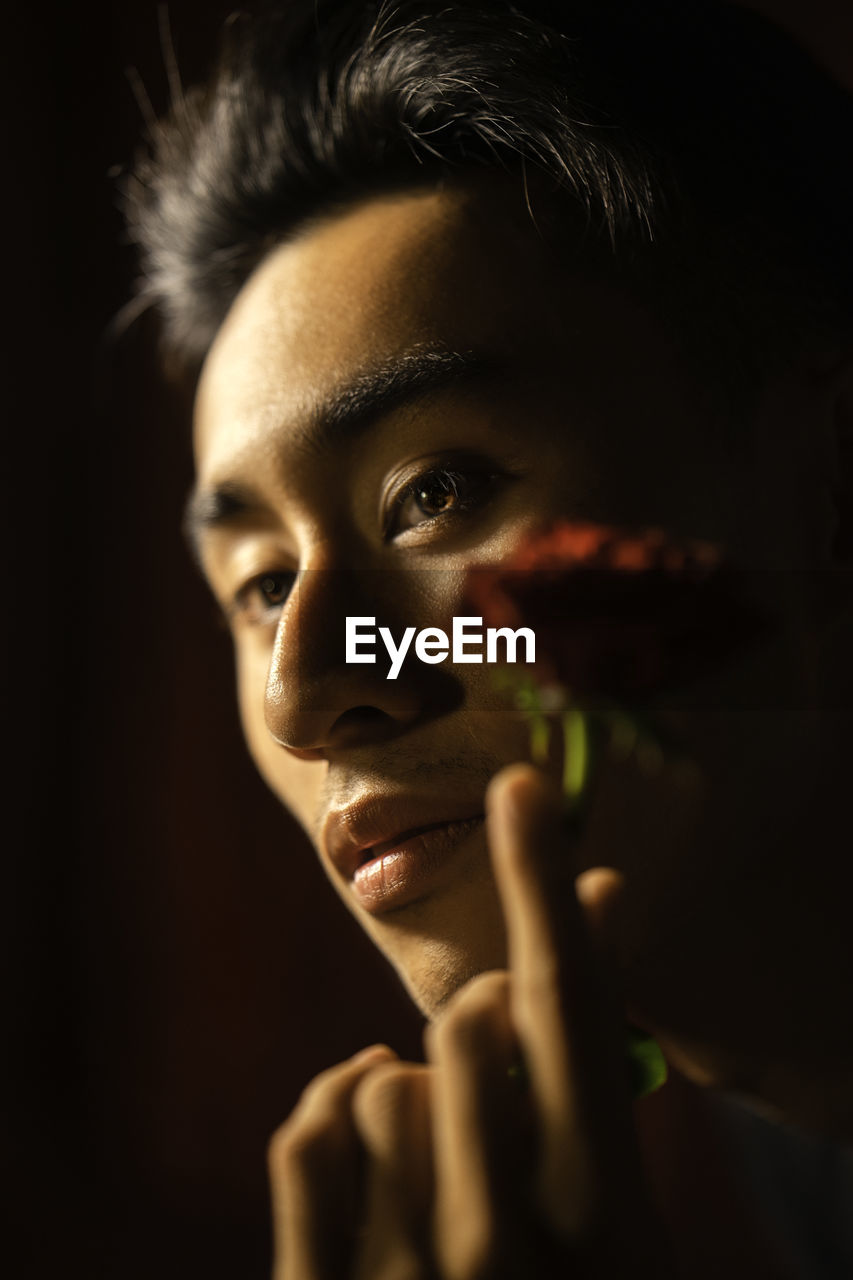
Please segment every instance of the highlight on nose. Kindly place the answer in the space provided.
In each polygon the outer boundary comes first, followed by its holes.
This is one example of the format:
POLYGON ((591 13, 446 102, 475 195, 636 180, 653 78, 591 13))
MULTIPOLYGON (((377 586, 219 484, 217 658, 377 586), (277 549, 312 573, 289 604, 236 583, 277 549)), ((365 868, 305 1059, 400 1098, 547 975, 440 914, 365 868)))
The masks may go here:
POLYGON ((326 750, 388 739, 411 725, 429 709, 448 704, 447 678, 437 677, 433 669, 418 663, 405 664, 392 681, 388 679, 389 658, 380 653, 378 662, 348 661, 347 617, 368 616, 396 631, 402 631, 407 618, 418 619, 429 606, 426 602, 439 584, 433 580, 430 592, 412 571, 304 570, 281 613, 270 660, 264 700, 264 713, 267 730, 279 744, 294 752, 317 755, 326 750))

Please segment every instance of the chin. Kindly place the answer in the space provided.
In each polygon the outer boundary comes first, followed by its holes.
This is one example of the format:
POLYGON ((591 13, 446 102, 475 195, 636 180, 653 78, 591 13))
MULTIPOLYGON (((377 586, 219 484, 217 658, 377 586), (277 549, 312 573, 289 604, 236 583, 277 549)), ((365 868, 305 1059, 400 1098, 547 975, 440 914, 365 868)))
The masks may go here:
POLYGON ((426 944, 415 961, 392 962, 409 995, 421 1013, 430 1021, 437 1019, 457 992, 480 973, 506 967, 506 948, 502 933, 498 938, 473 939, 469 936, 462 940, 433 940, 426 944))
POLYGON ((412 981, 401 974, 402 979, 411 998, 421 1014, 430 1022, 437 1020, 451 1001, 454 995, 483 970, 473 969, 421 976, 412 981))
POLYGON ((367 920, 360 912, 359 921, 396 972, 410 997, 423 1015, 431 1020, 437 1018, 457 991, 482 972, 507 968, 506 930, 501 906, 484 846, 482 852, 451 883, 396 912, 367 920))

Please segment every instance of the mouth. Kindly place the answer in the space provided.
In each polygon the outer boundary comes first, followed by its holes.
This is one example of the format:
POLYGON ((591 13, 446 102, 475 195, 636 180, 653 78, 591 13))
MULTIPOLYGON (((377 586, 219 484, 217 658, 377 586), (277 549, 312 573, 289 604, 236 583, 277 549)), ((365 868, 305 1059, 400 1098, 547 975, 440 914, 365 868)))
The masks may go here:
POLYGON ((364 856, 351 881, 352 891, 363 907, 374 913, 408 904, 427 891, 445 862, 460 844, 483 825, 485 815, 477 815, 465 820, 435 824, 407 832, 364 851, 364 856))
POLYGON ((323 842, 330 859, 358 904, 372 914, 380 914, 409 904, 422 897, 436 886, 453 854, 483 827, 482 800, 451 806, 434 801, 406 802, 399 799, 377 799, 366 800, 330 815, 325 825, 323 842), (444 816, 436 820, 433 816, 437 808, 444 816))

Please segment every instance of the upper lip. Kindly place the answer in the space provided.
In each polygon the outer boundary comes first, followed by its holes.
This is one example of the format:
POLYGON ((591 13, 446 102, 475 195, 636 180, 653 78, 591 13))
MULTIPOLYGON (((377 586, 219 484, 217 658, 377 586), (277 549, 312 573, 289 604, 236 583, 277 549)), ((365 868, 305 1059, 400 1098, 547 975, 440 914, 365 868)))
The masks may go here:
POLYGON ((352 879, 356 870, 365 860, 365 854, 375 846, 396 841, 430 828, 481 817, 483 812, 483 799, 436 800, 433 796, 366 794, 343 808, 330 810, 322 825, 322 844, 332 864, 348 879, 352 879))

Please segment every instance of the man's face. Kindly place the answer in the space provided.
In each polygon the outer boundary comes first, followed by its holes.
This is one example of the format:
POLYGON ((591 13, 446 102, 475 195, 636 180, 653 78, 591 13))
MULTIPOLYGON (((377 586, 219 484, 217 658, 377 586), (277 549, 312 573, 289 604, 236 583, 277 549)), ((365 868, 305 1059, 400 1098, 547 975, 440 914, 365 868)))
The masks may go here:
MULTIPOLYGON (((197 399, 196 444, 199 489, 226 494, 203 505, 202 555, 207 575, 234 628, 242 721, 251 752, 265 780, 306 829, 336 890, 429 1014, 475 972, 504 963, 504 938, 481 820, 485 783, 500 767, 527 755, 528 730, 503 704, 488 665, 427 665, 410 656, 393 682, 380 645, 376 665, 343 663, 344 616, 373 617, 397 639, 408 626, 451 628, 466 567, 503 558, 535 527, 553 517, 587 519, 711 540, 749 567, 799 563, 808 514, 792 506, 794 464, 762 450, 760 411, 739 439, 644 309, 614 288, 576 278, 558 266, 511 187, 492 184, 380 196, 314 223, 268 256, 239 295, 206 362, 197 399)), ((761 881, 795 816, 796 788, 809 748, 798 716, 766 709, 781 681, 794 691, 804 678, 793 646, 782 643, 715 673, 663 716, 695 767, 690 799, 662 800, 635 775, 611 782, 598 823, 609 846, 595 854, 626 872, 629 898, 620 938, 614 940, 632 1005, 691 1042, 709 1025, 742 1036, 727 981, 767 983, 755 954, 755 933, 775 944, 761 881), (743 689, 756 690, 755 711, 743 710, 743 689)), ((764 414, 793 423, 806 405, 789 387, 764 414)))

